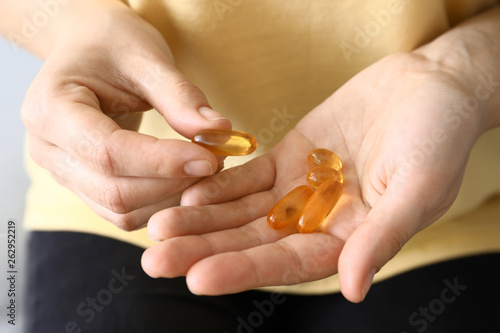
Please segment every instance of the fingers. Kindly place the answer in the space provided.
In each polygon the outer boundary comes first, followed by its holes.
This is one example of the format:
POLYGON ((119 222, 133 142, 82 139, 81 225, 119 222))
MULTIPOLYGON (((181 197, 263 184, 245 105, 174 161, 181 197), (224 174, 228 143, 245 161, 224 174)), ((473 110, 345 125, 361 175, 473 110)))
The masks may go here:
POLYGON ((188 235, 198 235, 221 230, 236 228, 255 220, 263 216, 267 216, 268 211, 277 200, 277 196, 273 190, 258 193, 247 196, 240 199, 221 204, 202 206, 194 206, 174 207, 159 212, 152 216, 148 224, 148 233, 151 239, 157 241, 161 241, 179 236, 188 235))
MULTIPOLYGON (((198 180, 197 178, 175 179, 129 177, 115 177, 101 174, 89 168, 73 158, 58 147, 47 143, 30 135, 30 151, 34 160, 43 167, 49 170, 57 181, 74 192, 94 203, 93 207, 101 206, 105 210, 115 214, 125 214, 146 206, 162 201, 166 198, 176 195, 176 205, 183 190, 198 180)), ((156 212, 152 212, 148 217, 156 212)))
POLYGON ((364 222, 360 224, 347 240, 339 260, 339 277, 342 293, 350 302, 361 302, 365 297, 371 285, 375 272, 391 259, 415 233, 422 229, 422 221, 428 220, 426 210, 422 208, 422 202, 429 193, 422 193, 426 189, 425 185, 428 179, 415 179, 415 181, 388 187, 368 214, 364 222))
POLYGON ((47 116, 42 119, 42 123, 35 126, 30 126, 31 132, 60 148, 91 168, 106 175, 127 176, 176 178, 198 176, 206 176, 212 174, 217 170, 218 162, 215 156, 207 150, 197 145, 188 142, 176 140, 160 140, 156 138, 135 132, 121 129, 114 121, 105 115, 99 110, 87 105, 69 102, 63 103, 53 108, 65 108, 64 112, 60 110, 47 111, 47 116))
POLYGON ((227 251, 237 250, 241 250, 275 240, 280 238, 281 233, 266 233, 267 224, 265 220, 261 219, 253 223, 247 224, 239 228, 216 232, 198 236, 196 235, 192 236, 176 237, 160 243, 147 249, 144 253, 142 263, 145 272, 151 276, 156 277, 173 277, 187 274, 189 267, 198 261, 214 254, 227 251))
POLYGON ((142 264, 144 269, 150 276, 157 277, 172 277, 185 275, 190 267, 198 261, 209 256, 222 252, 242 250, 248 248, 275 241, 286 235, 284 231, 276 231, 269 229, 265 218, 261 218, 253 222, 245 225, 239 228, 232 229, 201 235, 196 235, 177 237, 164 241, 147 249, 143 255, 142 264))
POLYGON ((209 178, 203 180, 194 186, 187 189, 183 194, 181 200, 181 205, 186 206, 191 206, 213 204, 230 201, 241 197, 250 193, 254 193, 267 190, 273 186, 276 175, 275 165, 270 155, 266 154, 239 166, 225 170, 209 178))
MULTIPOLYGON (((200 89, 177 70, 167 55, 158 55, 154 61, 146 59, 144 64, 140 66, 140 70, 132 73, 132 79, 138 83, 138 88, 152 106, 162 114, 173 129, 187 138, 191 138, 195 133, 202 129, 223 129, 230 130, 232 126, 229 120, 219 113, 211 108, 209 103, 206 97, 200 89)), ((130 61, 137 62, 136 58, 130 61)))
POLYGON ((149 219, 153 214, 159 211, 178 204, 180 196, 180 194, 172 195, 165 199, 156 203, 139 208, 130 212, 120 214, 106 208, 98 204, 80 192, 76 189, 72 189, 76 195, 98 215, 104 219, 112 223, 119 228, 125 231, 131 231, 139 229, 146 226, 149 219))
POLYGON ((153 105, 162 113, 173 128, 189 139, 198 131, 205 128, 222 129, 231 129, 231 123, 209 108, 207 100, 201 91, 178 72, 167 55, 154 47, 150 50, 152 55, 147 57, 140 53, 121 58, 116 63, 110 60, 92 59, 102 61, 106 69, 95 72, 82 73, 67 63, 60 64, 54 61, 47 64, 34 82, 30 89, 22 109, 22 117, 29 131, 44 140, 59 147, 97 171, 118 176, 159 177, 173 178, 211 175, 217 171, 218 164, 214 155, 202 147, 182 141, 159 140, 153 137, 121 129, 116 122, 104 115, 103 111, 109 111, 123 123, 129 118, 135 118, 132 112, 144 110, 147 104, 153 105), (127 66, 136 70, 127 70, 127 66))
POLYGON ((151 247, 144 252, 142 259, 142 266, 146 273, 154 277, 173 277, 186 275, 190 290, 196 294, 215 295, 233 293, 264 286, 281 285, 290 285, 320 279, 336 273, 338 257, 344 242, 333 236, 321 233, 303 234, 294 234, 290 231, 278 231, 270 229, 264 217, 240 228, 196 236, 176 237, 151 247))
POLYGON ((291 285, 306 281, 317 280, 335 274, 337 270, 337 261, 343 242, 329 235, 318 233, 310 234, 295 234, 284 238, 278 242, 255 247, 239 252, 228 252, 212 256, 198 262, 189 269, 187 279, 188 286, 193 293, 205 295, 216 295, 234 293, 259 287, 281 285, 291 285))

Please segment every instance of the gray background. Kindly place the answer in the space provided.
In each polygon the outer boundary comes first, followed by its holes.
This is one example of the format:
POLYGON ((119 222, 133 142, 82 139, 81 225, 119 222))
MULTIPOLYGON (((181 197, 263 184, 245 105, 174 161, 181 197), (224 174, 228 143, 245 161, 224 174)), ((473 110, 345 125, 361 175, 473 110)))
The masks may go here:
POLYGON ((29 181, 23 167, 23 147, 26 132, 21 120, 19 111, 27 89, 41 67, 42 63, 39 59, 24 51, 13 47, 7 40, 0 37, 0 158, 0 276, 0 332, 13 333, 22 332, 23 290, 23 281, 26 263, 24 247, 26 236, 22 226, 25 193, 29 185, 29 181), (16 305, 17 309, 16 326, 7 325, 6 307, 8 299, 7 294, 7 245, 6 241, 7 223, 9 219, 15 220, 17 225, 17 247, 16 251, 17 281, 16 305))

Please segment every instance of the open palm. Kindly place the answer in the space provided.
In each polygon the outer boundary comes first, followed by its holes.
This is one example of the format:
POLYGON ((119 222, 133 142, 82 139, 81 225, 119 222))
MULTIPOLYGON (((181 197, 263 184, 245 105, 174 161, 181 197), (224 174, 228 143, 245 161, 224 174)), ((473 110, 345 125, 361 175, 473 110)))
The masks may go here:
POLYGON ((343 294, 351 301, 358 302, 365 297, 375 272, 391 259, 414 234, 431 224, 449 208, 457 195, 470 151, 483 130, 478 112, 462 118, 448 111, 467 96, 467 83, 459 80, 452 70, 442 68, 418 55, 409 53, 386 57, 357 75, 310 113, 270 152, 245 164, 201 181, 183 192, 182 207, 170 208, 154 215, 149 222, 149 234, 160 243, 148 249, 143 256, 143 267, 148 274, 159 277, 185 276, 192 292, 211 295, 237 292, 262 286, 287 285, 316 280, 338 273, 343 294), (267 225, 266 214, 280 198, 296 186, 306 184, 305 176, 310 168, 307 161, 307 153, 313 148, 327 148, 338 154, 344 162, 344 194, 318 232, 300 235, 292 228, 273 230, 267 225))

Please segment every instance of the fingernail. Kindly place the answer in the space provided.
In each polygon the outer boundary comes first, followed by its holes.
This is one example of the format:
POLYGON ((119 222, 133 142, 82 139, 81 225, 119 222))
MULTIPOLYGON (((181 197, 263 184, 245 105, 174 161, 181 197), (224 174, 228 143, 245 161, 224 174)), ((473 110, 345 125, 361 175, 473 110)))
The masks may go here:
POLYGON ((206 119, 212 121, 224 119, 228 119, 224 117, 221 114, 208 107, 202 107, 197 111, 206 119))
POLYGON ((155 239, 148 233, 148 235, 149 239, 153 242, 158 243, 159 241, 155 239))
POLYGON ((218 173, 224 169, 224 160, 223 160, 219 162, 218 161, 218 166, 216 172, 214 173, 218 173))
POLYGON ((184 167, 184 172, 189 175, 194 176, 208 176, 213 174, 213 169, 211 164, 206 160, 194 160, 196 161, 191 161, 185 164, 184 167))
POLYGON ((366 276, 363 284, 362 291, 363 300, 364 300, 371 286, 376 270, 374 267, 373 269, 369 271, 369 272, 366 276))
POLYGON ((160 242, 159 241, 153 237, 152 232, 151 234, 151 230, 149 227, 147 230, 147 234, 150 240, 156 243, 160 242))

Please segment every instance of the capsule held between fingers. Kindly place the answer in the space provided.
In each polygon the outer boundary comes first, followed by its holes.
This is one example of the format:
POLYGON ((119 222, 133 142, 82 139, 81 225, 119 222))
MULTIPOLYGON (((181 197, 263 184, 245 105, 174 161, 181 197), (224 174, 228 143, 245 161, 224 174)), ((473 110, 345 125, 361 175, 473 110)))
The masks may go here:
POLYGON ((208 149, 216 155, 229 156, 242 156, 250 154, 256 150, 257 144, 255 137, 248 133, 240 131, 214 130, 201 130, 194 135, 191 141, 208 149))
POLYGON ((308 160, 313 167, 324 166, 340 171, 342 168, 342 163, 340 159, 336 154, 331 151, 327 149, 322 148, 312 149, 308 156, 308 160))
POLYGON ((312 232, 319 227, 332 210, 340 198, 342 194, 343 185, 338 180, 332 179, 324 181, 312 195, 307 202, 299 214, 298 218, 297 227, 298 231, 302 233, 308 233, 312 232))
POLYGON ((271 210, 268 215, 267 220, 270 227, 274 229, 281 229, 293 223, 296 223, 299 213, 313 193, 313 189, 307 185, 303 185, 295 188, 282 198, 271 210))
POLYGON ((317 188, 325 181, 329 179, 333 179, 343 183, 344 179, 342 173, 335 169, 329 167, 323 166, 319 166, 314 168, 307 174, 306 178, 308 183, 315 188, 317 188))

